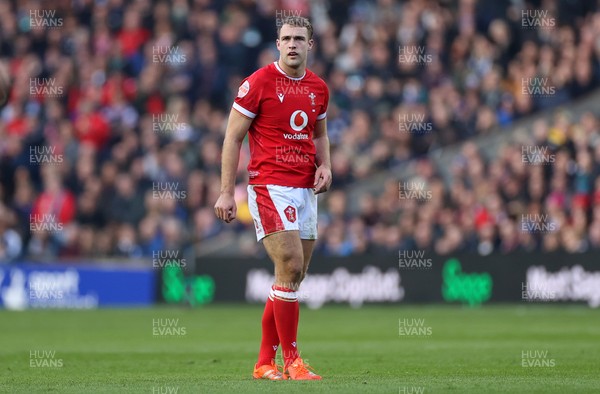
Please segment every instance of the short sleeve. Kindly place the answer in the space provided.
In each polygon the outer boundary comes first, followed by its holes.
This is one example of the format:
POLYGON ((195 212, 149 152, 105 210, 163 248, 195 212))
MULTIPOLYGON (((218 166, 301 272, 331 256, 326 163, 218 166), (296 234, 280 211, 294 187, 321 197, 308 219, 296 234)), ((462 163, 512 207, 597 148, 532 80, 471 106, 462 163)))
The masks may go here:
POLYGON ((323 105, 321 113, 317 116, 317 120, 321 120, 326 118, 327 116, 327 112, 329 100, 329 90, 326 84, 324 83, 323 82, 324 90, 324 96, 325 96, 323 105))
POLYGON ((254 119, 258 115, 261 99, 261 91, 262 91, 256 72, 243 81, 238 90, 238 92, 233 104, 233 108, 248 118, 254 119))

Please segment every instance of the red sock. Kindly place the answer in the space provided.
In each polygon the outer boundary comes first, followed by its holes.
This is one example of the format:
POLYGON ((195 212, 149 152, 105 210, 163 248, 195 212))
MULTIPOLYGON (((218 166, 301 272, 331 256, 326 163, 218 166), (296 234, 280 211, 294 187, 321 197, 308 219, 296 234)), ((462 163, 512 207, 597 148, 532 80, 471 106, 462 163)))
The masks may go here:
POLYGON ((270 365, 272 360, 275 359, 277 349, 279 345, 279 337, 277 332, 273 308, 273 287, 266 302, 264 312, 262 318, 262 336, 257 365, 259 366, 266 365, 270 365))
POLYGON ((299 316, 299 305, 296 292, 288 288, 277 286, 273 286, 274 294, 273 309, 277 330, 280 340, 285 366, 285 368, 295 360, 299 356, 296 345, 299 316))

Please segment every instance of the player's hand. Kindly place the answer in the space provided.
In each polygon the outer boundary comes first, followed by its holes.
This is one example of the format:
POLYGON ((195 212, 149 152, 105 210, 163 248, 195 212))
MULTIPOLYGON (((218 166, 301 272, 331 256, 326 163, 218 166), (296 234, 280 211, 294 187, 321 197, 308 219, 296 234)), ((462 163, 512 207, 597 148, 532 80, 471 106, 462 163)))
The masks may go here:
POLYGON ((216 216, 227 223, 229 223, 235 219, 237 211, 237 208, 233 194, 221 194, 216 203, 214 208, 216 216))
POLYGON ((317 194, 325 192, 330 188, 332 181, 332 173, 330 168, 322 165, 317 168, 315 175, 314 186, 313 188, 314 194, 317 194))

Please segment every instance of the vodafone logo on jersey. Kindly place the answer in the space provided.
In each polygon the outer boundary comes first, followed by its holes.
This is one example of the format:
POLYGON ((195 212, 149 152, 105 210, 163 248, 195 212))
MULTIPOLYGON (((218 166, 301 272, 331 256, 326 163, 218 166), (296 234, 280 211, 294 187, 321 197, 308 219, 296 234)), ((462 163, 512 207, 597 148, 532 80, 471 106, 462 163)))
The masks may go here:
POLYGON ((304 129, 308 123, 308 117, 306 113, 301 110, 297 110, 292 113, 292 114, 290 118, 290 126, 293 130, 298 131, 300 131, 304 129), (299 117, 301 121, 301 122, 302 123, 298 124, 299 117))
MULTIPOLYGON (((308 122, 308 115, 304 111, 300 110, 296 110, 291 114, 289 122, 290 126, 294 131, 299 132, 303 130, 307 126, 308 122)), ((305 140, 309 138, 307 133, 295 134, 285 133, 283 135, 285 139, 301 140, 305 140)))

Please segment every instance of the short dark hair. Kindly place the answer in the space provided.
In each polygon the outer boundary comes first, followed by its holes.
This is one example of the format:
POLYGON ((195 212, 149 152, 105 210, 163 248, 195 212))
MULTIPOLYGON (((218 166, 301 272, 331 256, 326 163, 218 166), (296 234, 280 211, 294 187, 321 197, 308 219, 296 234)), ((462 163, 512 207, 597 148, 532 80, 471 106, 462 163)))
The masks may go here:
POLYGON ((308 32, 308 40, 312 39, 313 33, 313 29, 312 25, 308 19, 304 17, 296 16, 289 16, 284 18, 282 22, 278 24, 277 31, 277 35, 278 39, 280 36, 281 27, 286 24, 291 26, 298 27, 306 27, 308 32))

